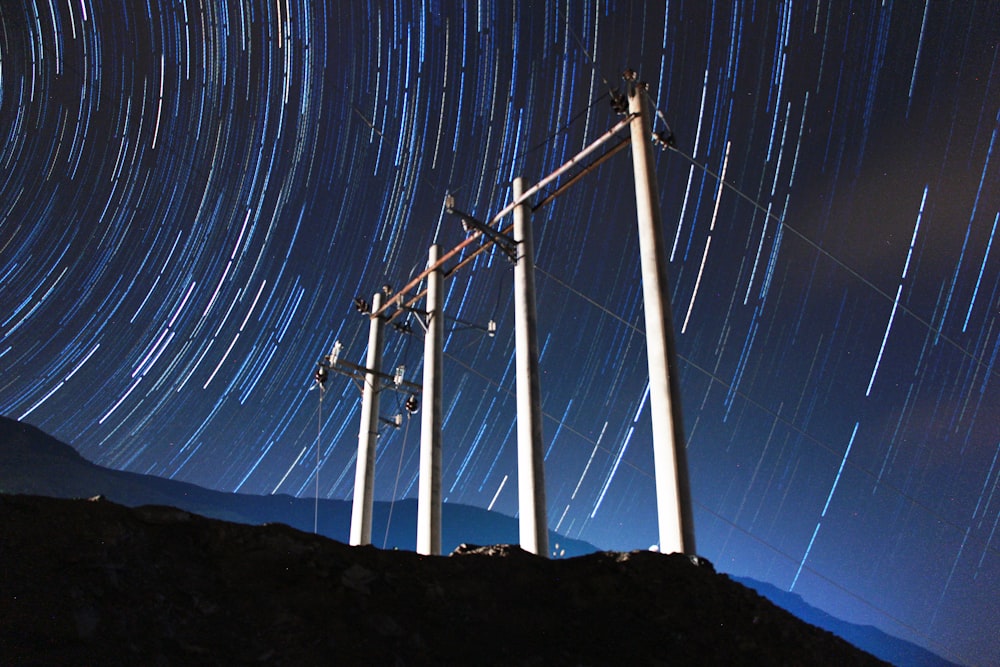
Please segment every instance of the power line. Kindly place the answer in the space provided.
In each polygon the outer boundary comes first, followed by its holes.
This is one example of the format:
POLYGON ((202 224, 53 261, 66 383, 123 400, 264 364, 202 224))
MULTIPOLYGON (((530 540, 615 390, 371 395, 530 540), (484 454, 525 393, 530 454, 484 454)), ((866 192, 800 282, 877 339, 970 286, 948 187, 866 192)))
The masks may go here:
POLYGON ((410 422, 410 417, 408 416, 406 422, 403 439, 401 447, 400 455, 391 497, 389 510, 383 542, 382 549, 386 548, 398 487, 398 483, 400 478, 403 461, 406 449, 406 445, 408 438, 408 434, 410 422))
POLYGON ((665 144, 666 149, 677 154, 716 180, 763 213, 769 218, 816 250, 892 304, 952 346, 976 365, 995 376, 1000 377, 1000 369, 991 369, 983 358, 978 358, 952 338, 942 332, 941 327, 936 327, 903 303, 898 303, 895 297, 879 287, 855 269, 813 240, 776 215, 733 184, 724 180, 715 172, 683 151, 675 145, 665 144))
MULTIPOLYGON (((848 460, 847 465, 875 480, 881 485, 894 492, 913 506, 922 510, 939 522, 949 526, 960 532, 965 532, 961 527, 906 493, 888 481, 879 480, 875 473, 858 465, 854 460, 848 460)), ((834 447, 807 432, 778 413, 753 398, 741 390, 735 389, 735 394, 788 428, 818 445, 831 454, 841 455, 834 447)), ((557 284, 585 300, 592 305, 636 332, 644 336, 645 332, 598 302, 542 269, 536 269, 557 284)), ((678 354, 679 359, 726 389, 733 390, 733 385, 686 356, 678 354)), ((991 552, 1000 554, 1000 550, 981 538, 975 537, 991 552)), ((646 470, 636 467, 644 475, 651 476, 646 470)), ((569 428, 561 420, 555 419, 565 428, 569 428)), ((610 454, 609 450, 601 448, 610 454)))
MULTIPOLYGON (((783 227, 802 239, 818 251, 832 260, 879 294, 891 301, 892 297, 831 253, 773 214, 734 185, 725 181, 721 176, 682 151, 668 137, 660 142, 665 146, 678 153, 718 181, 723 186, 727 187, 749 202, 783 227)), ((835 453, 834 448, 809 434, 765 406, 754 400, 741 391, 735 390, 735 394, 803 436, 819 445, 831 453, 835 453)), ((623 319, 593 299, 547 272, 541 271, 548 277, 609 315, 636 331, 643 333, 636 325, 623 319)), ((891 484, 884 481, 883 485, 897 493, 913 505, 920 508, 936 518, 958 529, 958 526, 939 517, 932 509, 921 504, 891 484)), ((687 358, 683 358, 684 361, 724 387, 732 390, 734 387, 711 372, 687 358)), ((980 366, 983 362, 978 360, 952 340, 944 338, 980 366)), ((904 311, 909 313, 933 331, 939 331, 904 307, 904 311)), ((871 477, 875 477, 874 473, 859 467, 852 461, 852 467, 863 472, 871 477)), ((412 281, 403 291, 407 291, 415 286, 419 279, 412 281)), ((510 206, 493 218, 489 224, 498 220, 510 206)), ((564 423, 551 415, 544 415, 565 427, 564 423)), ((418 293, 414 300, 423 296, 418 293)), ((452 275, 458 267, 447 274, 452 275)), ((666 124, 661 112, 660 118, 666 124)), ((470 259, 466 258, 460 266, 470 259)))
MULTIPOLYGON (((932 637, 893 615, 810 566, 804 564, 803 569, 880 614, 932 643, 937 644, 932 637)), ((703 511, 762 545, 793 564, 800 561, 796 558, 702 503, 695 500, 695 504, 703 511)), ((745 400, 829 452, 834 453, 833 448, 790 422, 737 389, 736 394, 745 400)), ((592 299, 550 274, 536 267, 541 273, 640 334, 646 335, 641 329, 592 299)), ((444 356, 464 369, 510 396, 514 396, 514 391, 498 382, 450 353, 445 352, 444 356)), ((612 457, 615 453, 555 415, 542 411, 543 416, 612 457)), ((961 532, 961 528, 920 503, 889 483, 881 482, 885 486, 894 491, 914 506, 927 512, 939 521, 961 532)), ((725 388, 733 388, 729 383, 687 358, 678 357, 725 388)), ((655 479, 650 471, 624 458, 621 462, 647 479, 655 479)), ((876 475, 851 463, 852 467, 872 477, 876 475)), ((986 543, 987 548, 994 552, 998 551, 986 543)))
MULTIPOLYGON (((808 565, 804 565, 803 569, 890 620, 935 644, 933 638, 874 604, 808 565)), ((798 563, 799 559, 789 554, 709 507, 703 503, 695 501, 696 505, 703 511, 755 541, 791 563, 798 563)), ((612 457, 614 453, 560 418, 543 411, 543 416, 612 457)), ((514 395, 513 391, 448 352, 443 355, 470 373, 482 379, 510 396, 514 395)), ((653 475, 647 470, 623 458, 623 463, 639 474, 649 479, 654 479, 653 475)), ((726 386, 725 382, 685 358, 684 360, 714 380, 726 386)), ((784 420, 781 420, 795 430, 831 451, 828 446, 784 420)), ((771 414, 772 412, 740 392, 741 396, 750 402, 771 414)), ((605 308, 601 307, 606 313, 627 324, 628 322, 605 308)), ((940 520, 957 529, 958 527, 936 516, 940 520)), ((908 498, 915 506, 922 507, 919 503, 908 498)), ((629 326, 644 335, 642 331, 633 325, 629 326)), ((904 494, 893 488, 905 498, 904 494)))
POLYGON ((644 335, 646 333, 636 325, 613 312, 592 298, 576 289, 569 284, 556 277, 556 276, 542 269, 536 265, 536 270, 560 286, 566 289, 613 318, 637 332, 644 335))

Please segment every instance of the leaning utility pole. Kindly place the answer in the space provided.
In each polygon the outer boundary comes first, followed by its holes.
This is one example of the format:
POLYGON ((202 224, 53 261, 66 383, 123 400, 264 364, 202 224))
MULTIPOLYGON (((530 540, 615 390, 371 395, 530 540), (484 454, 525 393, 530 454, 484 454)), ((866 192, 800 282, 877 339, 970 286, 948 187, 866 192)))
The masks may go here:
POLYGON ((382 293, 375 293, 372 303, 366 367, 363 388, 360 428, 350 535, 350 545, 363 545, 371 543, 375 455, 379 424, 379 400, 380 392, 383 338, 383 319, 377 314, 382 304, 382 293))
MULTIPOLYGON (((548 555, 547 516, 545 498, 542 432, 534 271, 534 252, 530 221, 530 206, 526 203, 521 203, 513 209, 514 223, 513 238, 517 248, 516 262, 514 270, 515 282, 516 397, 517 405, 518 482, 519 498, 519 534, 521 547, 527 551, 544 556, 548 555)), ((519 177, 513 180, 513 200, 519 201, 523 194, 523 179, 519 177)))
POLYGON ((696 553, 691 502, 673 327, 669 301, 667 266, 657 185, 651 149, 651 124, 647 100, 646 84, 635 82, 634 75, 628 83, 629 111, 635 116, 630 127, 634 171, 645 320, 656 492, 660 543, 661 552, 696 553))
POLYGON ((421 554, 436 555, 441 554, 442 528, 441 466, 442 414, 441 398, 442 390, 442 359, 444 324, 444 296, 442 270, 438 263, 440 246, 432 245, 429 251, 428 267, 438 267, 427 274, 426 330, 425 335, 422 391, 423 395, 423 413, 421 419, 421 434, 418 497, 418 517, 416 551, 421 554))

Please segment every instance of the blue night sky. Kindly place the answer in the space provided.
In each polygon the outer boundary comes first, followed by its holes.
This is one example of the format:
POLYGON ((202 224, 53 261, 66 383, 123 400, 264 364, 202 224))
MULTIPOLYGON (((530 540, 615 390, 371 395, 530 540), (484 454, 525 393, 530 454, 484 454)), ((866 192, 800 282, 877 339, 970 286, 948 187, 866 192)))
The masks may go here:
MULTIPOLYGON (((0 7, 0 413, 39 426, 101 465, 192 482, 218 490, 313 497, 352 498, 360 403, 356 385, 333 375, 323 396, 311 383, 316 361, 340 339, 350 360, 364 361, 368 324, 351 302, 420 272, 430 243, 452 248, 466 237, 460 221, 444 212, 444 196, 482 220, 508 204, 515 175, 534 184, 620 120, 609 103, 626 66, 637 71, 678 145, 656 155, 677 345, 698 551, 724 572, 771 582, 846 620, 875 625, 965 664, 1000 663, 1000 456, 1000 238, 1000 8, 995 1, 828 1, 514 2, 113 2, 29 0, 0 7)), ((549 527, 607 549, 645 548, 658 541, 632 170, 626 149, 534 216, 549 527)), ((460 323, 448 328, 444 362, 444 492, 446 500, 517 514, 512 269, 504 254, 491 250, 446 283, 448 314, 479 326, 497 321, 496 337, 460 323)), ((417 419, 379 439, 375 498, 416 497, 418 426, 417 419)), ((422 333, 387 330, 385 363, 420 381, 422 333)), ((393 398, 382 397, 385 417, 399 410, 393 398)))

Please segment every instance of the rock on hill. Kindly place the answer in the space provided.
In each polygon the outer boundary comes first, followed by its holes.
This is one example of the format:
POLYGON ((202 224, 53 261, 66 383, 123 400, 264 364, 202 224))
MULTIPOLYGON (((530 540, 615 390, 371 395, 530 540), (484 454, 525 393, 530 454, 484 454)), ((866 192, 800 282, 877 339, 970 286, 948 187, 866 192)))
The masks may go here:
POLYGON ((714 571, 706 560, 648 552, 598 553, 562 560, 547 560, 511 547, 461 548, 449 557, 348 546, 282 525, 251 526, 204 518, 182 510, 156 506, 129 508, 109 502, 4 495, 0 497, 0 619, 0 653, 5 664, 198 665, 239 664, 297 665, 320 664, 375 665, 471 664, 484 665, 884 665, 830 633, 802 622, 749 589, 714 571))

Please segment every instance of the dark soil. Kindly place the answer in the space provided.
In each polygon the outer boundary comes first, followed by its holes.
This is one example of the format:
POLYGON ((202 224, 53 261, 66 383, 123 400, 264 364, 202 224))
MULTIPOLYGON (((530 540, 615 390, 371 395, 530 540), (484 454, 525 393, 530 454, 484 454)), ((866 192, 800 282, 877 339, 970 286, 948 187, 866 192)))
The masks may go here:
POLYGON ((7 665, 673 665, 885 665, 824 630, 804 623, 749 589, 719 574, 703 559, 649 552, 599 553, 562 560, 548 560, 509 546, 463 547, 447 558, 350 546, 281 525, 252 526, 207 519, 178 509, 150 506, 131 509, 106 501, 0 495, 0 663, 7 665))

